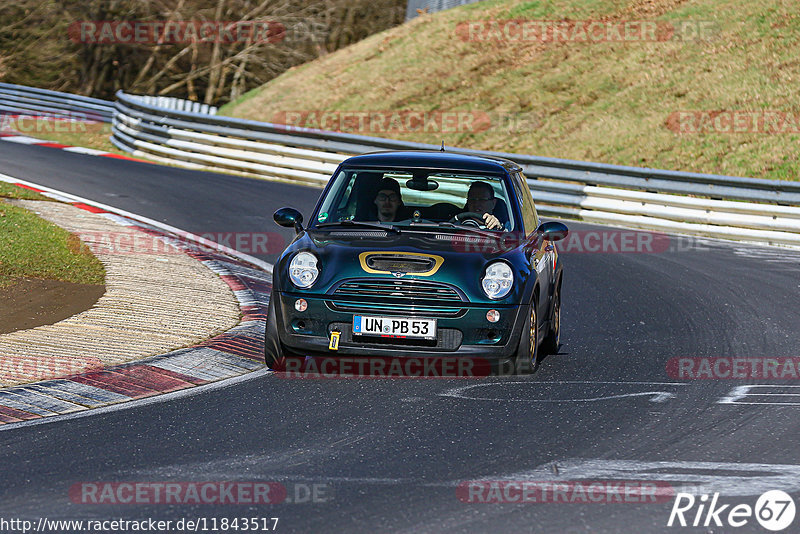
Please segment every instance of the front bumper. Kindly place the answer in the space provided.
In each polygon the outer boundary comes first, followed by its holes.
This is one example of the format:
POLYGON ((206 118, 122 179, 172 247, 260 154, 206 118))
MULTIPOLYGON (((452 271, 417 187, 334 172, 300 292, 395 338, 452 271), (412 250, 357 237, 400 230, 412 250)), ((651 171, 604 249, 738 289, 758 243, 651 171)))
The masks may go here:
POLYGON ((529 312, 529 305, 501 305, 461 303, 438 305, 434 303, 410 307, 400 307, 385 303, 344 301, 328 296, 314 296, 290 292, 277 292, 272 296, 275 300, 278 331, 282 343, 295 354, 303 356, 334 356, 417 357, 429 355, 464 357, 480 357, 492 360, 507 360, 515 355, 522 329, 529 312), (437 340, 431 341, 352 336, 353 316, 357 314, 388 316, 435 318, 437 322, 437 340), (338 350, 329 350, 329 342, 332 330, 341 332, 338 350), (500 312, 500 321, 491 324, 485 317, 490 308, 500 312), (307 309, 299 313, 295 308, 295 301, 300 298, 306 299, 307 309))

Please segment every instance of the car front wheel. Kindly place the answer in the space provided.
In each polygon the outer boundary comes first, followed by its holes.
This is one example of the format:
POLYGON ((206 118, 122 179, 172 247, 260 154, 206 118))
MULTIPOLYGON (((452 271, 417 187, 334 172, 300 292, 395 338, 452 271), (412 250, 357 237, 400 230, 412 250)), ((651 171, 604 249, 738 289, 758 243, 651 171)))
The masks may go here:
POLYGON ((520 340, 515 360, 514 370, 516 374, 529 374, 535 372, 539 365, 539 349, 537 341, 538 320, 537 311, 537 302, 534 300, 520 336, 520 340))
POLYGON ((541 349, 544 354, 557 354, 560 346, 560 328, 561 310, 560 283, 556 288, 556 289, 553 299, 553 304, 552 317, 550 325, 550 329, 547 337, 543 341, 541 349))
POLYGON ((265 332, 265 338, 264 357, 266 365, 274 370, 280 365, 285 364, 285 358, 283 348, 278 335, 278 330, 275 306, 275 293, 273 292, 270 297, 267 316, 265 332))

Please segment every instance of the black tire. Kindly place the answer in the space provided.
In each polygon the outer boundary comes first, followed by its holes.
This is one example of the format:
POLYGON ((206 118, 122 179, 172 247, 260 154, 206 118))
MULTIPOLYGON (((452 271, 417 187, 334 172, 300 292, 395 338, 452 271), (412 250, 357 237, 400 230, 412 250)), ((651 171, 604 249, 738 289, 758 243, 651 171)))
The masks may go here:
POLYGON ((537 341, 538 318, 537 309, 537 303, 535 299, 531 304, 531 308, 522 330, 518 347, 514 362, 514 373, 518 375, 530 374, 535 372, 539 366, 539 349, 537 341))
POLYGON ((283 347, 279 339, 274 299, 274 292, 270 295, 265 331, 265 336, 264 359, 266 365, 275 371, 280 366, 285 364, 285 357, 283 347))
POLYGON ((540 348, 543 354, 549 355, 553 354, 557 354, 560 346, 560 331, 561 309, 561 298, 560 294, 561 288, 560 280, 553 295, 553 305, 549 332, 547 336, 543 341, 540 348))

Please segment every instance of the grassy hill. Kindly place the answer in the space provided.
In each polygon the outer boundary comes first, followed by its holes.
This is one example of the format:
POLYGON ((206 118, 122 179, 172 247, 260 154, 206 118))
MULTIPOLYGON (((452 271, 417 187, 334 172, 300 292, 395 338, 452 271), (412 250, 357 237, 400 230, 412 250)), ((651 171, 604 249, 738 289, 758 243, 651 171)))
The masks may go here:
MULTIPOLYGON (((800 162, 797 156, 800 122, 800 100, 796 87, 800 76, 800 5, 794 0, 559 0, 547 1, 489 0, 414 20, 291 70, 221 109, 224 115, 274 122, 296 112, 338 111, 389 114, 394 111, 469 111, 479 127, 418 132, 380 131, 353 123, 339 129, 356 133, 460 146, 620 164, 768 178, 798 180, 800 162), (640 21, 656 23, 656 40, 632 39, 597 42, 581 39, 578 32, 543 43, 535 38, 522 42, 478 31, 479 39, 470 39, 466 21, 509 20, 566 21, 575 32, 583 21, 603 21, 607 27, 640 21), (725 132, 727 118, 736 112, 740 133, 725 132), (772 117, 757 132, 744 121, 765 116, 772 117), (699 130, 680 133, 680 128, 699 130)), ((295 113, 304 126, 314 126, 307 115, 295 113)))

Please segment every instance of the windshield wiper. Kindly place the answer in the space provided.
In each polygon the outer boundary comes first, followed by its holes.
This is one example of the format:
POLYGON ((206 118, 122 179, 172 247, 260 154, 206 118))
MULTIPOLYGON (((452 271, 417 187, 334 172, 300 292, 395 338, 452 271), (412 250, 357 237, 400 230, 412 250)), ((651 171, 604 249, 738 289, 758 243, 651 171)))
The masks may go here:
POLYGON ((441 222, 437 224, 431 226, 449 228, 461 230, 466 230, 477 234, 485 237, 489 237, 495 239, 499 239, 502 234, 498 234, 487 230, 482 230, 473 226, 467 225, 457 225, 453 223, 449 222, 441 222))
POLYGON ((343 221, 322 223, 315 226, 315 228, 324 228, 336 226, 356 226, 379 229, 396 233, 401 233, 399 229, 391 225, 387 225, 379 223, 366 222, 362 221, 344 220, 343 221))
POLYGON ((458 225, 444 221, 446 222, 434 223, 412 223, 409 225, 409 229, 422 228, 433 228, 431 229, 448 228, 458 230, 467 230, 485 237, 490 237, 495 239, 499 239, 501 235, 485 230, 481 230, 481 229, 466 225, 458 225))

